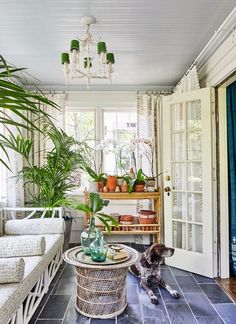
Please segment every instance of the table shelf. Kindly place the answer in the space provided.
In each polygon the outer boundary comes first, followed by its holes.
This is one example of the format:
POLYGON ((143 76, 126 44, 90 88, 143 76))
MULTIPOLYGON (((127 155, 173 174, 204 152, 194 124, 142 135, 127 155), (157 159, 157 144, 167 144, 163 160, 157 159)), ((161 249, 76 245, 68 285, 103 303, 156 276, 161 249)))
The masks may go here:
MULTIPOLYGON (((160 205, 161 197, 160 192, 157 191, 153 192, 149 192, 145 191, 143 192, 136 192, 128 193, 119 192, 99 193, 101 198, 111 200, 153 200, 154 204, 154 209, 156 212, 157 218, 157 222, 154 224, 143 224, 137 223, 130 225, 119 224, 119 228, 112 226, 110 235, 130 235, 134 234, 145 235, 149 234, 153 235, 153 241, 159 243, 161 239, 160 213, 160 205)), ((103 225, 95 225, 101 229, 104 234, 108 234, 103 225)), ((85 192, 86 203, 90 202, 89 201, 89 192, 85 192)), ((87 224, 90 216, 89 214, 86 214, 85 224, 87 224)))

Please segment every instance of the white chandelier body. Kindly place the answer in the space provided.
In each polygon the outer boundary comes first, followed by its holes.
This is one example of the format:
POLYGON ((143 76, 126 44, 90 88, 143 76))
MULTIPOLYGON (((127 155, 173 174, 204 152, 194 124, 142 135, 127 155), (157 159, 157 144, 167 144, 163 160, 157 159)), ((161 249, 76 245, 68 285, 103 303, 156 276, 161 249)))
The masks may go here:
POLYGON ((61 63, 63 64, 63 68, 67 85, 70 79, 75 79, 82 78, 86 79, 88 89, 90 87, 91 79, 107 79, 111 85, 111 80, 113 71, 113 67, 112 67, 115 62, 114 55, 113 53, 107 53, 106 46, 105 42, 99 40, 98 42, 94 40, 92 35, 90 32, 90 25, 95 24, 96 20, 94 17, 84 17, 81 19, 81 23, 87 26, 86 38, 82 39, 75 39, 71 41, 70 55, 67 53, 61 53, 61 63), (96 72, 93 71, 94 67, 94 59, 91 55, 90 51, 92 46, 96 46, 98 55, 98 71, 96 72))

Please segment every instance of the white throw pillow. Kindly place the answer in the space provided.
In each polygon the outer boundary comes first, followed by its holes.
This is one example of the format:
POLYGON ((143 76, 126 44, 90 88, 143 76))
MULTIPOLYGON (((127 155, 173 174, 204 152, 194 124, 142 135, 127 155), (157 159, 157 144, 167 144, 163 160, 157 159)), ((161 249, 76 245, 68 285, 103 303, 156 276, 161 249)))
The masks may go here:
POLYGON ((15 283, 20 282, 23 280, 25 267, 25 263, 23 259, 24 258, 1 258, 0 261, 0 284, 7 283, 15 283))
POLYGON ((16 257, 41 255, 45 252, 46 246, 46 244, 45 237, 41 236, 25 235, 26 236, 23 235, 19 236, 6 236, 0 237, 0 258, 16 257))
POLYGON ((8 220, 5 225, 5 234, 10 235, 24 235, 31 234, 29 235, 48 234, 60 234, 64 233, 65 229, 65 222, 63 218, 42 218, 38 219, 34 219, 12 220, 8 220))

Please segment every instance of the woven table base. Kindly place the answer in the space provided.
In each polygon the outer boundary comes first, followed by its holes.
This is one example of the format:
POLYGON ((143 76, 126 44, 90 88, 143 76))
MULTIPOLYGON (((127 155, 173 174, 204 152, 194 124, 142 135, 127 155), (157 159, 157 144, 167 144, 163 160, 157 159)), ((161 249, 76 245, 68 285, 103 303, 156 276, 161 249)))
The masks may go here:
POLYGON ((77 298, 76 309, 82 314, 89 317, 98 318, 110 318, 122 313, 127 305, 126 294, 126 280, 128 268, 126 267, 112 270, 108 269, 100 270, 88 269, 76 267, 77 279, 77 298))

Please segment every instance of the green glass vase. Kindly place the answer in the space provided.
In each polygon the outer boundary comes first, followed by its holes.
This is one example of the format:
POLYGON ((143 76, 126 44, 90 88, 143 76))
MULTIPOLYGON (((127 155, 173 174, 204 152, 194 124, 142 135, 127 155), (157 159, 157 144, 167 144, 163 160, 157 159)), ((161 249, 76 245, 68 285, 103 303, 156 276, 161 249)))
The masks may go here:
POLYGON ((96 239, 98 230, 95 225, 95 220, 93 216, 90 220, 90 222, 88 228, 84 230, 81 234, 81 246, 83 250, 83 251, 86 255, 90 255, 91 254, 90 249, 90 244, 96 239))
POLYGON ((103 262, 106 260, 107 250, 108 248, 106 242, 104 241, 102 232, 99 229, 96 236, 96 239, 90 244, 90 248, 91 256, 92 260, 96 262, 103 262))

